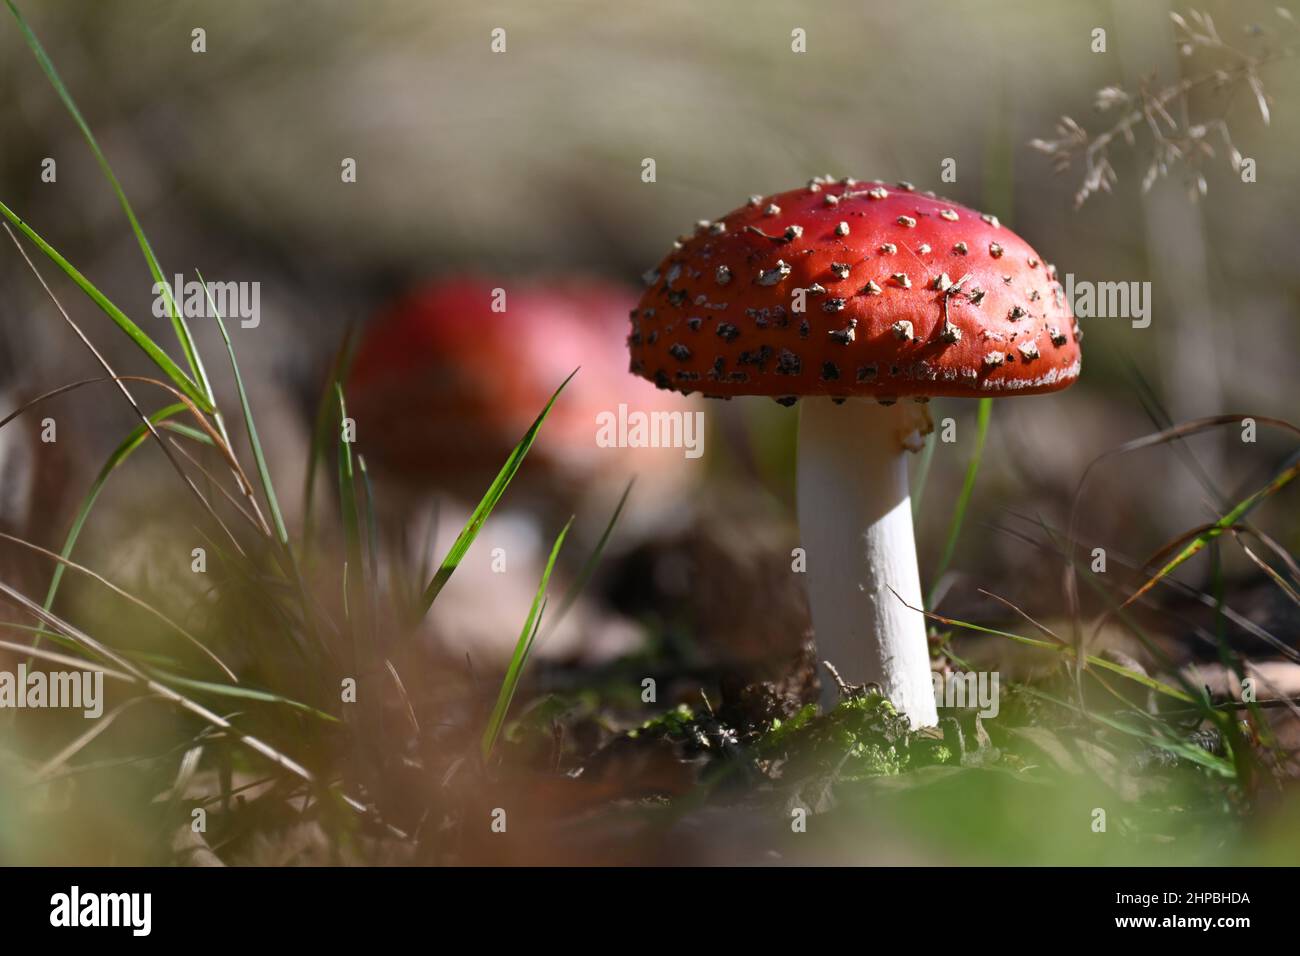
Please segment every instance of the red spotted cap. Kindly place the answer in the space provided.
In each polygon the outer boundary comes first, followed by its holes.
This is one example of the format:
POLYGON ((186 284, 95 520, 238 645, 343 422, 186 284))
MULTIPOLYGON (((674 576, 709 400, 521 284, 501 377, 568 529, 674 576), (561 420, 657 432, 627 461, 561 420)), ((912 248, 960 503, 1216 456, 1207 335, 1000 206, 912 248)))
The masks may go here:
POLYGON ((661 264, 645 276, 648 288, 631 314, 631 370, 664 388, 721 397, 763 394, 789 405, 800 396, 899 398, 941 396, 974 397, 1050 392, 1069 386, 1080 375, 1080 332, 1053 267, 997 218, 915 189, 910 184, 816 179, 803 188, 765 198, 759 196, 718 220, 699 222, 693 235, 681 237, 661 264))

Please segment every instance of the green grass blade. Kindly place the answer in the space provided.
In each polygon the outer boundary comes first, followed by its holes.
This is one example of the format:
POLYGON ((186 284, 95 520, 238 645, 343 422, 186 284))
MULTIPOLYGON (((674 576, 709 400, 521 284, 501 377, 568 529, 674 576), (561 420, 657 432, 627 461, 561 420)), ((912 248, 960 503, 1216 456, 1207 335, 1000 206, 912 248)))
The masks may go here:
POLYGON ((218 696, 286 706, 331 723, 339 723, 338 718, 314 707, 272 692, 244 686, 205 681, 182 677, 162 671, 153 671, 153 676, 161 683, 174 688, 182 688, 218 696))
POLYGON ((557 389, 511 454, 474 511, 421 596, 417 619, 424 616, 463 558, 483 525, 500 500, 533 444, 542 425, 560 394, 577 372, 576 368, 557 389))
POLYGON ((936 590, 952 559, 980 467, 991 416, 992 400, 984 397, 979 404, 975 445, 953 513, 947 538, 940 562, 933 575, 933 583, 927 595, 926 608, 932 608, 936 590))
POLYGON ((364 520, 367 567, 367 589, 371 600, 370 611, 370 620, 373 624, 378 621, 379 543, 379 534, 378 519, 375 506, 376 499, 373 485, 364 455, 357 454, 357 469, 360 476, 360 483, 364 491, 364 506, 362 516, 364 520))
POLYGON ((1145 715, 1162 732, 1154 734, 1125 721, 1112 718, 1102 714, 1083 710, 1074 703, 1031 687, 1023 687, 1022 691, 1032 696, 1073 711, 1112 730, 1143 742, 1212 771, 1230 780, 1237 775, 1236 769, 1232 763, 1188 742, 1167 736, 1167 728, 1154 723, 1154 718, 1149 715, 1145 715))
POLYGON ((199 386, 138 326, 56 250, 31 228, 4 203, 0 201, 0 212, 52 261, 135 343, 174 384, 201 409, 209 414, 215 412, 215 405, 199 386))
POLYGON ((484 761, 489 757, 494 747, 523 673, 540 624, 540 614, 551 574, 565 539, 572 525, 572 517, 557 536, 545 567, 536 593, 513 654, 482 739, 481 751, 484 761))
POLYGON ((635 482, 634 477, 626 487, 600 538, 575 579, 565 593, 556 612, 550 617, 546 631, 540 639, 544 641, 555 629, 571 609, 597 567, 610 538, 629 497, 635 482))
POLYGON ((350 442, 344 438, 344 424, 347 418, 345 398, 341 383, 335 382, 335 392, 339 417, 339 430, 337 445, 338 480, 342 523, 344 532, 345 554, 344 585, 345 617, 350 621, 355 612, 362 612, 369 607, 365 595, 367 589, 366 572, 363 556, 359 505, 357 469, 350 442))
MULTIPOLYGON (((101 468, 88 493, 83 499, 60 553, 63 559, 69 559, 97 499, 109 477, 150 435, 145 423, 140 423, 113 452, 101 468)), ((43 606, 47 612, 52 608, 67 565, 57 563, 43 606)), ((177 402, 150 415, 150 422, 157 425, 172 417, 188 410, 186 404, 177 402)), ((196 430, 191 430, 195 439, 210 443, 210 438, 205 434, 196 430)))
POLYGON ((48 55, 12 0, 5 0, 17 22, 25 40, 51 84, 81 131, 118 200, 124 212, 154 280, 163 290, 171 320, 189 365, 209 403, 213 402, 211 388, 190 331, 165 279, 161 267, 125 194, 104 153, 48 55))
POLYGON ((311 554, 311 539, 313 530, 314 496, 317 468, 330 444, 329 431, 334 420, 335 398, 333 383, 346 381, 350 367, 355 335, 355 326, 350 326, 333 357, 327 381, 331 385, 323 390, 318 403, 311 439, 304 481, 303 503, 303 554, 311 554))
POLYGON ((232 342, 219 310, 201 273, 197 274, 215 318, 228 353, 248 436, 258 473, 279 540, 287 548, 289 541, 288 533, 256 428, 253 413, 237 362, 232 342))
POLYGON ((174 432, 199 443, 213 445, 212 439, 206 432, 178 422, 163 422, 159 425, 162 429, 174 432))
POLYGON ((914 522, 921 513, 921 505, 927 485, 937 443, 937 435, 934 431, 927 437, 917 470, 912 493, 912 511, 914 522))
POLYGON ((1209 543, 1236 525, 1258 505, 1300 475, 1300 461, 1281 471, 1266 485, 1239 502, 1209 528, 1195 538, 1162 567, 1129 598, 1125 602, 1125 606, 1135 603, 1161 580, 1169 575, 1182 564, 1198 553, 1209 543))
POLYGON ((340 423, 337 444, 337 457, 341 504, 347 556, 350 564, 360 570, 360 531, 356 482, 356 470, 350 442, 344 439, 344 427, 347 417, 346 403, 342 385, 336 382, 334 387, 340 423))
MULTIPOLYGON (((955 619, 931 612, 923 612, 929 618, 943 624, 979 633, 1002 637, 1027 646, 1061 655, 1074 652, 1070 644, 1059 644, 955 619)), ((1197 704, 1196 698, 1160 681, 1104 658, 1088 655, 1085 659, 1088 664, 1117 674, 1159 693, 1184 703, 1197 704)))

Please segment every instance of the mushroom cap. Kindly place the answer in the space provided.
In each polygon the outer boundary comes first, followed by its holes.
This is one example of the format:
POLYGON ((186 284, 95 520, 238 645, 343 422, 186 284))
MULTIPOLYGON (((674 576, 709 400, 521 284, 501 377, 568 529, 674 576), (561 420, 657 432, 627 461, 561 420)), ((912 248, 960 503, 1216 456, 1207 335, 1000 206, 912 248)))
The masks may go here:
POLYGON ((630 295, 620 286, 584 279, 551 282, 456 277, 429 283, 396 302, 371 323, 361 341, 350 372, 347 395, 365 432, 363 448, 390 469, 412 477, 444 475, 449 468, 498 468, 554 391, 576 367, 583 367, 552 412, 536 449, 537 457, 562 460, 576 452, 593 452, 594 412, 617 400, 613 377, 605 372, 618 336, 602 335, 630 305, 630 295), (505 290, 505 311, 493 311, 495 288, 505 290))
POLYGON ((903 184, 816 179, 803 188, 752 200, 719 220, 699 223, 693 235, 683 236, 657 268, 645 276, 648 287, 631 316, 631 371, 665 388, 714 396, 767 395, 787 403, 800 396, 973 397, 1050 392, 1069 386, 1080 374, 1080 332, 1053 267, 996 218, 903 184))
POLYGON ((392 304, 372 320, 360 341, 346 387, 349 412, 357 419, 360 451, 387 476, 413 487, 436 486, 475 496, 481 494, 557 387, 576 369, 580 368, 552 409, 529 458, 547 469, 549 478, 590 490, 591 483, 609 481, 620 491, 630 472, 643 475, 642 485, 677 481, 692 469, 681 469, 681 450, 601 448, 596 445, 596 415, 627 403, 634 408, 695 408, 699 403, 655 391, 649 384, 628 377, 622 370, 623 320, 635 302, 636 289, 583 276, 516 278, 458 276, 432 281, 392 304), (493 311, 496 289, 505 291, 505 311, 493 311))

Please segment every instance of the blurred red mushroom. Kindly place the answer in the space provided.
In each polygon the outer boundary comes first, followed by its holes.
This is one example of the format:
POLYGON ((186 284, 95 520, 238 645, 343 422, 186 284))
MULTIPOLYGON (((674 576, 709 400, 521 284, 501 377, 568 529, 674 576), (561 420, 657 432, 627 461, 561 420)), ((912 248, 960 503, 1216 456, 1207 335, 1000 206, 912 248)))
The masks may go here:
POLYGON ((576 368, 581 368, 552 410, 529 457, 529 471, 542 479, 520 482, 566 510, 595 493, 594 507, 612 500, 634 474, 638 477, 637 502, 641 513, 693 478, 694 471, 680 449, 599 447, 597 416, 617 412, 621 403, 633 410, 685 411, 699 405, 626 376, 625 325, 637 294, 619 285, 595 280, 524 281, 457 278, 433 282, 396 303, 370 325, 358 349, 346 389, 351 413, 358 423, 358 445, 379 474, 411 488, 445 490, 472 502, 480 496, 555 389, 576 368))
MULTIPOLYGON (((357 446, 379 482, 379 507, 408 528, 420 520, 422 505, 437 499, 439 519, 431 557, 436 561, 556 388, 576 369, 580 369, 556 402, 510 491, 485 528, 476 551, 484 557, 499 548, 508 557, 506 574, 492 573, 490 558, 465 562, 431 613, 434 627, 454 646, 491 655, 509 652, 536 585, 552 523, 577 515, 577 531, 600 532, 631 477, 637 477, 636 491, 621 518, 619 538, 625 545, 637 529, 662 528, 671 514, 685 521, 682 492, 701 468, 678 448, 605 447, 598 440, 601 416, 618 415, 620 404, 633 411, 693 411, 701 404, 626 375, 625 327, 637 293, 620 285, 591 279, 497 280, 479 277, 438 280, 412 293, 379 315, 364 332, 345 390, 350 414, 357 422, 357 446)), ((593 607, 579 605, 544 649, 553 654, 580 650, 601 655, 627 650, 633 627, 593 607)), ((428 547, 418 526, 408 539, 422 549, 428 547)))

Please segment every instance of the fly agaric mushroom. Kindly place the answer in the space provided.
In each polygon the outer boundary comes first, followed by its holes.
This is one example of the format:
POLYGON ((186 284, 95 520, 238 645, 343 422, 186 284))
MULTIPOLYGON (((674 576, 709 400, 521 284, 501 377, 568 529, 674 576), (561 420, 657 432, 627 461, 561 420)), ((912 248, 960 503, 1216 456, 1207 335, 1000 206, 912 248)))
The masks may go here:
MULTIPOLYGON (((721 397, 767 395, 788 406, 803 398, 799 420, 798 511, 818 657, 832 663, 849 684, 876 683, 916 728, 937 723, 918 572, 905 456, 932 427, 924 405, 933 396, 974 397, 1036 394, 1065 388, 1080 375, 1080 335, 1052 266, 998 220, 904 184, 815 179, 802 189, 760 198, 680 239, 658 268, 645 276, 649 287, 632 315, 631 370, 664 388, 721 397)), ((835 702, 835 686, 823 679, 823 705, 835 702)))
MULTIPOLYGON (((657 448, 606 448, 597 446, 597 415, 617 412, 620 403, 635 408, 664 407, 661 393, 622 374, 623 323, 637 293, 618 284, 586 278, 514 280, 459 276, 432 282, 394 303, 370 323, 360 343, 345 390, 350 412, 358 423, 360 448, 383 476, 419 493, 434 487, 476 502, 559 384, 581 367, 551 411, 530 455, 530 463, 545 470, 547 503, 558 501, 561 511, 572 513, 577 498, 588 499, 582 513, 591 519, 607 511, 634 473, 638 478, 638 511, 645 516, 678 501, 684 484, 695 476, 679 450, 657 448)), ((672 406, 684 411, 697 403, 681 397, 672 406)))

